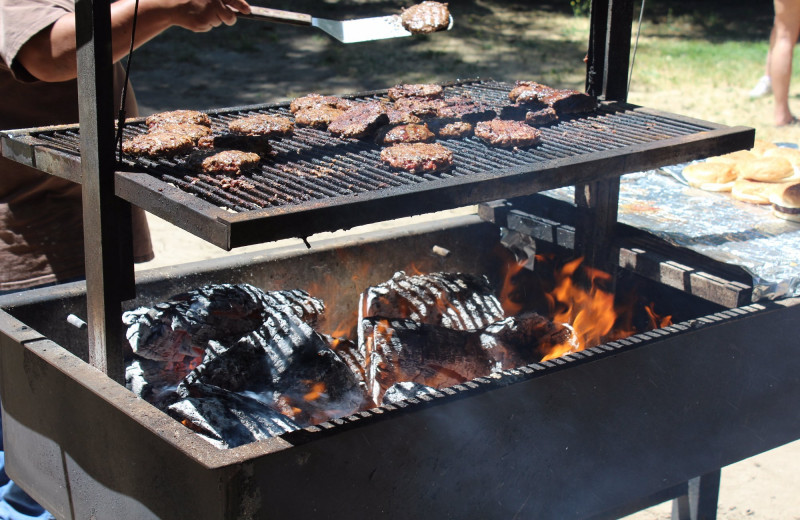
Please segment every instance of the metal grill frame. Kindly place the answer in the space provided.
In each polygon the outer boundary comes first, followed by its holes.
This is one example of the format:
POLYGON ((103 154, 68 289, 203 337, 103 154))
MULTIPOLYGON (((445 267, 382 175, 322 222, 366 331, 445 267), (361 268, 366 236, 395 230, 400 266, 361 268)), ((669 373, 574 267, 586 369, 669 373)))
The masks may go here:
MULTIPOLYGON (((126 161, 126 171, 115 172, 116 195, 226 250, 236 247, 289 238, 304 238, 316 233, 345 229, 364 224, 461 207, 502 198, 517 197, 559 187, 599 181, 704 156, 716 155, 752 146, 755 134, 752 128, 726 126, 617 102, 603 102, 597 112, 570 117, 557 125, 543 129, 542 144, 522 150, 491 147, 474 138, 442 141, 456 153, 452 171, 421 175, 394 171, 377 159, 381 147, 370 140, 343 140, 319 130, 300 128, 292 138, 275 142, 277 157, 252 174, 237 178, 262 185, 263 189, 226 190, 215 185, 221 179, 197 174, 185 166, 182 159, 126 161), (265 207, 247 208, 247 197, 265 207), (269 197, 282 199, 269 207, 269 197), (316 171, 331 172, 315 176, 316 171)), ((3 153, 50 173, 80 182, 79 128, 66 126, 8 132, 3 135, 3 153)), ((469 80, 445 84, 457 94, 468 93, 498 108, 513 85, 482 80, 469 80)), ((233 118, 253 113, 288 114, 288 102, 208 111, 218 132, 233 118)), ((130 123, 127 136, 143 132, 147 127, 141 118, 130 123)), ((386 96, 386 90, 349 95, 354 99, 374 99, 386 96)))

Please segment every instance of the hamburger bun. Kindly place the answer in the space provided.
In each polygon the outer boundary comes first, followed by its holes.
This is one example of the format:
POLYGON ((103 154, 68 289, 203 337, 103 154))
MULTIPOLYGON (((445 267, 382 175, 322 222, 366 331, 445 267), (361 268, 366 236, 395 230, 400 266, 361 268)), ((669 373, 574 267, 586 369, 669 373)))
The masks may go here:
POLYGON ((744 202, 763 205, 770 203, 770 196, 777 186, 775 183, 759 182, 741 178, 734 182, 731 193, 731 196, 735 199, 744 202))
POLYGON ((775 147, 777 148, 770 149, 764 152, 764 157, 782 157, 787 159, 791 163, 793 167, 797 168, 800 164, 800 149, 784 147, 775 147))
POLYGON ((759 157, 763 156, 766 151, 772 149, 777 148, 776 144, 761 140, 755 140, 753 148, 750 149, 750 151, 759 157))
POLYGON ((755 159, 759 156, 748 150, 741 150, 733 152, 727 154, 710 157, 706 160, 709 162, 722 162, 732 164, 737 164, 741 162, 755 159))
POLYGON ((722 162, 699 162, 688 165, 683 169, 682 174, 690 186, 710 191, 730 191, 737 176, 734 164, 722 162))
POLYGON ((754 181, 773 183, 778 182, 784 182, 790 179, 795 173, 794 169, 789 160, 783 157, 761 157, 753 160, 744 162, 738 165, 739 171, 739 178, 754 181))
POLYGON ((800 183, 792 183, 774 191, 771 195, 769 199, 773 206, 773 215, 786 220, 800 222, 800 183))

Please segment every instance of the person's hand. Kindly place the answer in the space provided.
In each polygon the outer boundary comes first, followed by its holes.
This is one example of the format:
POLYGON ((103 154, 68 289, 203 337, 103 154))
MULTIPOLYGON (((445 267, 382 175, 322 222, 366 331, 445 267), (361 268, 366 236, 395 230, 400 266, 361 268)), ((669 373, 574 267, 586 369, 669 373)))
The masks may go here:
POLYGON ((195 32, 205 32, 221 25, 233 25, 237 20, 237 12, 249 14, 251 6, 244 0, 166 0, 171 4, 169 8, 173 24, 195 32))

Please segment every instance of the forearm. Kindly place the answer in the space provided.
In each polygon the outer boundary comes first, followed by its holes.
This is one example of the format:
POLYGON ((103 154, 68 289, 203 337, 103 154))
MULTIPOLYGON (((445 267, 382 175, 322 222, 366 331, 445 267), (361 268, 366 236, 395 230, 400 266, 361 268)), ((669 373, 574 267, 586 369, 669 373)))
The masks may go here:
MULTIPOLYGON (((193 31, 206 31, 222 23, 231 24, 235 22, 235 15, 222 0, 139 0, 135 48, 145 43, 173 25, 179 25, 193 31)), ((75 79, 77 72, 75 15, 70 12, 58 19, 51 27, 40 32, 25 44, 17 56, 21 64, 38 79, 50 82, 75 79)), ((136 0, 117 0, 111 4, 112 58, 114 62, 121 60, 130 50, 131 34, 136 0)), ((234 7, 245 12, 249 11, 249 5, 238 0, 234 7)))

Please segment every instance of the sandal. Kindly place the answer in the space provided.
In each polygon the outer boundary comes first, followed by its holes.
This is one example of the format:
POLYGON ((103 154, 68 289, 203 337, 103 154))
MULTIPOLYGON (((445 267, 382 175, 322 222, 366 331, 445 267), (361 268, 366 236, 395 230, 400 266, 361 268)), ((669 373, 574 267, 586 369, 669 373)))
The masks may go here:
POLYGON ((798 126, 800 127, 800 120, 797 118, 793 116, 791 120, 787 123, 780 125, 776 125, 777 128, 791 127, 798 126))

